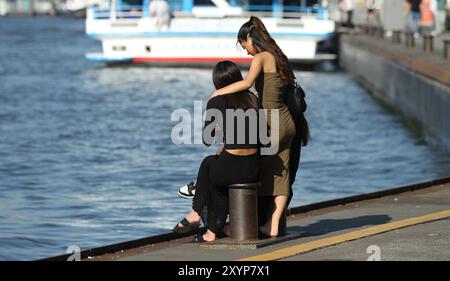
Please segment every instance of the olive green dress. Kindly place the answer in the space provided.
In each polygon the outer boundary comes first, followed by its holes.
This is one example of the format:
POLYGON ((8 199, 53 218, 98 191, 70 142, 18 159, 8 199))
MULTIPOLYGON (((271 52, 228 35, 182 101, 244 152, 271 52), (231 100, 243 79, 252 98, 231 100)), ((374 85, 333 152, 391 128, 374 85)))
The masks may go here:
MULTIPOLYGON (((263 72, 256 78, 255 87, 257 91, 263 108, 268 110, 266 118, 268 125, 269 133, 272 126, 270 109, 279 109, 278 129, 279 127, 278 152, 274 155, 266 155, 262 157, 261 182, 261 186, 258 196, 278 196, 282 195, 286 196, 290 196, 289 167, 289 160, 291 143, 295 136, 296 132, 295 124, 285 103, 283 97, 283 83, 279 73, 263 72)), ((272 145, 275 140, 271 139, 272 145)))

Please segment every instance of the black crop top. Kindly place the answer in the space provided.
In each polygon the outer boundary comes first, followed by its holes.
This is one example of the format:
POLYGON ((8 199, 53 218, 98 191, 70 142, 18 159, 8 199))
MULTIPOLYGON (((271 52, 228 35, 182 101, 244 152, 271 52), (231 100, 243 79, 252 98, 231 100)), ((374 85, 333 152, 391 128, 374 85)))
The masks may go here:
POLYGON ((240 149, 259 148, 258 124, 258 99, 253 93, 246 91, 242 92, 217 96, 210 99, 207 104, 203 134, 203 140, 204 144, 210 146, 215 139, 217 143, 224 143, 224 149, 240 149))

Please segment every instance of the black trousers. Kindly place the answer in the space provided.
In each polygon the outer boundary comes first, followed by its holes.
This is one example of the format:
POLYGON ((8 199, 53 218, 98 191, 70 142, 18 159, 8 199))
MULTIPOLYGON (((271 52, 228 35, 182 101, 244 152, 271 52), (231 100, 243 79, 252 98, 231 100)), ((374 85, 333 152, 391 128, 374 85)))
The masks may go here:
POLYGON ((206 221, 206 225, 209 230, 215 233, 219 233, 225 225, 228 214, 228 190, 227 186, 231 184, 242 183, 249 183, 258 182, 260 168, 259 153, 246 156, 241 156, 230 154, 224 150, 221 155, 212 155, 205 158, 201 163, 198 174, 195 195, 193 201, 193 210, 197 212, 200 216, 204 217, 205 208, 207 212, 206 221))
POLYGON ((347 26, 351 28, 353 28, 353 10, 349 10, 348 12, 347 10, 347 26))

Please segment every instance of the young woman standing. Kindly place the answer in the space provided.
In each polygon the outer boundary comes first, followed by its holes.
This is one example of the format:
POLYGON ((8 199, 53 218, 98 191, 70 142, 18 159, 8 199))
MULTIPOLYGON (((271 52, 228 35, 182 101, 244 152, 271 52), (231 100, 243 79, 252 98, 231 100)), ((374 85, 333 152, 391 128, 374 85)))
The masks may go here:
POLYGON ((241 92, 249 89, 254 85, 263 108, 268 110, 267 114, 268 130, 272 127, 279 129, 278 140, 271 139, 272 142, 277 141, 278 151, 275 155, 267 155, 262 158, 261 179, 261 186, 259 193, 262 202, 272 202, 269 216, 260 228, 261 233, 266 236, 279 236, 279 223, 286 209, 292 194, 290 175, 290 163, 291 145, 296 133, 302 134, 303 143, 307 142, 307 126, 300 132, 296 132, 296 126, 284 101, 284 95, 285 87, 294 85, 295 77, 288 59, 268 32, 260 19, 252 16, 240 29, 238 33, 238 43, 253 57, 247 77, 242 80, 215 91, 212 96, 217 96, 241 92), (271 126, 271 110, 278 110, 278 126, 271 126))

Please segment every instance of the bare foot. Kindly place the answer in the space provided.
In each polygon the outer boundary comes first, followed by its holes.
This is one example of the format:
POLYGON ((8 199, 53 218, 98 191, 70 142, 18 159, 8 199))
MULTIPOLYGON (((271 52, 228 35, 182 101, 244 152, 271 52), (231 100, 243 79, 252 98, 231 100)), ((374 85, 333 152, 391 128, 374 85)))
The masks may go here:
POLYGON ((264 234, 271 237, 277 237, 278 235, 278 223, 276 224, 272 223, 274 222, 269 221, 264 225, 260 227, 260 231, 264 234))
POLYGON ((203 234, 203 239, 206 241, 211 242, 209 241, 214 241, 216 238, 216 234, 208 229, 204 235, 203 234))

